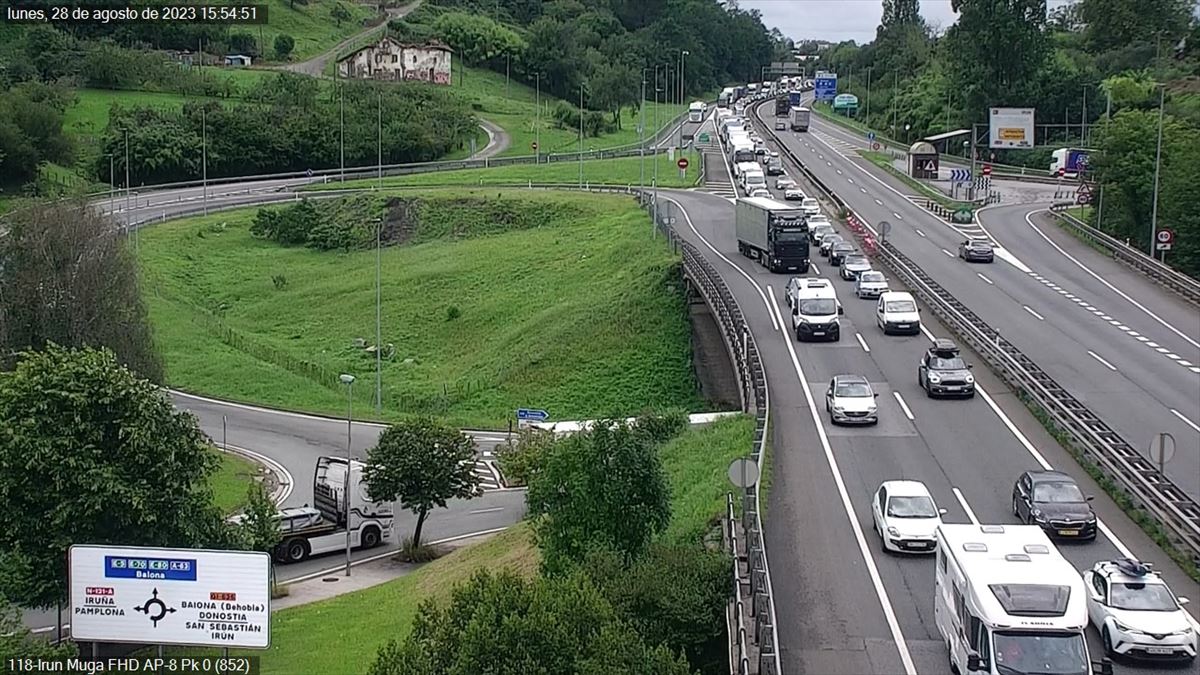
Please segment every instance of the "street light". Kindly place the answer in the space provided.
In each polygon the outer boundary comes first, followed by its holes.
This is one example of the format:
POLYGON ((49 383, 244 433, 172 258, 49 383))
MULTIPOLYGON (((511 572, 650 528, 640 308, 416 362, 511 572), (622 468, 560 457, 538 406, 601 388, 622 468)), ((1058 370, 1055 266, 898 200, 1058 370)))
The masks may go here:
POLYGON ((646 92, 646 72, 648 68, 642 68, 642 75, 640 99, 640 118, 638 130, 639 132, 639 158, 640 172, 639 185, 640 189, 644 190, 645 169, 644 165, 645 153, 645 138, 644 136, 646 92))
POLYGON ((535 155, 535 164, 540 164, 540 112, 541 108, 540 103, 540 70, 535 76, 535 141, 534 145, 535 155))
POLYGON ((206 104, 202 104, 202 171, 203 193, 203 203, 204 215, 208 215, 207 192, 207 150, 206 127, 206 104))
MULTIPOLYGON (((679 75, 678 92, 680 105, 683 106, 685 93, 684 80, 684 69, 685 61, 684 57, 691 53, 686 50, 681 50, 679 61, 679 75)), ((682 154, 682 130, 683 124, 681 121, 678 131, 678 145, 682 154)))
POLYGON ((1165 98, 1165 85, 1159 83, 1160 93, 1160 111, 1158 123, 1156 157, 1152 200, 1151 233, 1149 244, 1149 253, 1152 259, 1155 255, 1155 246, 1157 234, 1157 215, 1162 139, 1164 106, 1165 98))
POLYGON ((343 495, 346 533, 345 548, 345 577, 351 577, 351 535, 352 529, 350 521, 351 511, 350 507, 351 473, 352 405, 352 386, 356 378, 349 374, 341 374, 338 379, 347 386, 348 397, 347 432, 347 463, 344 481, 344 488, 343 495))
POLYGON ((579 125, 578 158, 578 173, 579 187, 583 188, 583 141, 584 119, 584 88, 582 82, 580 86, 579 125))
POLYGON ((381 242, 382 218, 373 219, 376 225, 376 339, 375 347, 376 363, 376 417, 382 420, 381 405, 381 352, 382 348, 381 337, 381 242))

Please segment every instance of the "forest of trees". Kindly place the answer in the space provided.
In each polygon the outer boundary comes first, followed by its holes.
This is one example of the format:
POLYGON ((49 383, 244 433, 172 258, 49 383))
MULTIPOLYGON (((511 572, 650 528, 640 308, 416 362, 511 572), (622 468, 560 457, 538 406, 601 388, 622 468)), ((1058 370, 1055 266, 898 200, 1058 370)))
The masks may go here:
POLYGON ((1088 217, 1105 230, 1146 251, 1150 236, 1149 226, 1160 92, 1165 108, 1158 216, 1159 226, 1175 228, 1177 242, 1168 261, 1193 275, 1200 273, 1200 216, 1191 205, 1200 168, 1200 28, 1191 0, 1083 0, 1048 11, 1046 0, 952 0, 959 21, 944 30, 928 25, 920 15, 918 0, 882 0, 884 12, 874 40, 865 46, 846 41, 822 52, 819 67, 839 72, 839 89, 858 95, 865 123, 903 141, 986 122, 989 106, 1036 107, 1037 151, 997 152, 996 161, 1047 169, 1054 147, 1092 148, 1088 177, 1104 189, 1103 219, 1095 208, 1088 217))

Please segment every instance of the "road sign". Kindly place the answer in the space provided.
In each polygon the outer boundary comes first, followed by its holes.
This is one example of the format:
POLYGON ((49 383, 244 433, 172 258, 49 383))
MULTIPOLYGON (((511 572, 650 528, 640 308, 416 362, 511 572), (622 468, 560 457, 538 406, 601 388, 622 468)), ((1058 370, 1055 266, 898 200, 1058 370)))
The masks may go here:
POLYGON ((306 175, 307 177, 311 177, 315 174, 314 173, 312 169, 307 169, 306 171, 306 175))
POLYGON ((541 422, 546 420, 549 416, 548 411, 537 409, 526 409, 522 408, 517 410, 517 419, 520 420, 541 422))
POLYGON ((1152 459, 1158 466, 1160 474, 1164 472, 1164 465, 1172 459, 1175 453, 1175 440, 1172 434, 1165 432, 1157 433, 1151 444, 1150 451, 1150 455, 1152 459))
POLYGON ((732 484, 736 487, 745 489, 753 486, 758 482, 760 475, 760 470, 758 465, 753 459, 747 458, 739 458, 733 460, 729 466, 727 474, 732 484))
POLYGON ((1090 194, 1085 193, 1081 194, 1077 193, 1076 198, 1076 203, 1079 205, 1085 205, 1090 204, 1091 200, 1090 194))
POLYGON ((702 132, 699 136, 699 142, 706 143, 710 141, 710 135, 706 132, 702 132))
POLYGON ((689 162, 686 157, 682 157, 677 160, 677 165, 680 170, 685 170, 689 167, 689 162))
POLYGON ((874 142, 876 137, 875 132, 871 131, 867 132, 867 137, 868 141, 874 142))
POLYGON ((872 150, 878 151, 880 148, 880 143, 876 142, 872 144, 872 150))
POLYGON ((992 168, 990 164, 984 164, 982 170, 982 176, 990 176, 992 172, 992 168))
POLYGON ((880 230, 881 239, 885 239, 892 230, 892 224, 888 221, 883 221, 879 224, 880 230))
POLYGON ((933 172, 937 170, 937 164, 932 160, 927 160, 924 166, 925 171, 933 172))
POLYGON ((1060 167, 1058 170, 1058 177, 1061 178, 1065 176, 1066 171, 1065 167, 1060 167))
POLYGON ((536 142, 532 142, 531 145, 531 149, 536 151, 538 148, 538 143, 536 142))
POLYGON ((971 181, 971 173, 969 170, 961 169, 951 169, 951 181, 961 183, 971 181))
POLYGON ((1174 238, 1174 233, 1171 229, 1159 229, 1155 236, 1156 242, 1156 250, 1164 251, 1171 250, 1174 238))
POLYGON ((210 646, 264 649, 270 646, 270 555, 264 552, 74 545, 69 548, 70 612, 72 639, 88 641, 169 645, 210 646))

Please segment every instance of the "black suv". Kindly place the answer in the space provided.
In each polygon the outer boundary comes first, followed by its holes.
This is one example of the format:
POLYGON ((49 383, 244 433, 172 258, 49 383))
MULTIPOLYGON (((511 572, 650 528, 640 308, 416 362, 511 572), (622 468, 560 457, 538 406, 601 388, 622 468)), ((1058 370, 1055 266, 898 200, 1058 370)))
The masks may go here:
POLYGON ((1025 524, 1034 523, 1041 527, 1052 538, 1095 540, 1097 533, 1097 520, 1090 504, 1093 496, 1085 496, 1071 476, 1060 471, 1028 471, 1019 477, 1013 489, 1012 504, 1013 514, 1025 524))
POLYGON ((990 241, 985 239, 967 239, 960 243, 959 248, 959 257, 968 262, 972 261, 990 263, 994 262, 994 252, 993 247, 990 241))
POLYGON ((926 392, 929 398, 941 395, 953 395, 973 398, 975 393, 975 382, 970 370, 972 366, 964 362, 957 347, 952 341, 945 339, 937 339, 931 347, 923 354, 918 370, 918 383, 926 392))

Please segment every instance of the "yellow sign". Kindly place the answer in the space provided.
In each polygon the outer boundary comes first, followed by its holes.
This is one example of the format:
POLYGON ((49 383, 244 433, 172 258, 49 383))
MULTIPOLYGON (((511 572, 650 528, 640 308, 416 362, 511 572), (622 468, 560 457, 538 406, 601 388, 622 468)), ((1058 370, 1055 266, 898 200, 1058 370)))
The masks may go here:
POLYGON ((1017 141, 1021 141, 1025 140, 1025 130, 1022 128, 999 128, 999 136, 1001 140, 1017 141))

